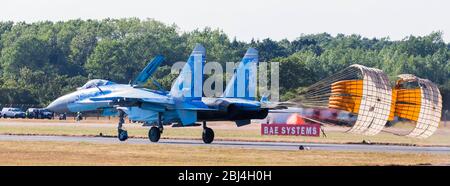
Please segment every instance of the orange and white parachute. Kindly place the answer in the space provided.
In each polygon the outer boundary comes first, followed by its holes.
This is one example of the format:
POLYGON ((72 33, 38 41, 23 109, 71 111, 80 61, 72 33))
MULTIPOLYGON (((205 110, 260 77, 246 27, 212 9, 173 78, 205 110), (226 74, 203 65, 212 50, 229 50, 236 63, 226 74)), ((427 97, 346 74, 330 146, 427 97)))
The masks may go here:
POLYGON ((348 132, 367 135, 374 135, 380 133, 388 121, 392 121, 395 116, 415 121, 417 124, 414 130, 410 132, 407 136, 421 138, 426 138, 433 134, 439 124, 442 106, 442 100, 437 86, 430 81, 416 77, 412 75, 400 75, 395 87, 393 88, 387 76, 380 69, 366 67, 361 65, 355 64, 339 72, 312 85, 301 92, 298 98, 292 101, 299 103, 304 106, 309 107, 330 108, 349 112, 357 116, 356 121, 348 132), (417 86, 413 89, 409 89, 403 88, 406 83, 411 83, 416 82, 417 86))
MULTIPOLYGON (((410 74, 403 74, 398 76, 398 79, 393 90, 393 105, 395 105, 391 111, 392 114, 402 118, 417 122, 415 128, 405 136, 420 138, 426 138, 432 135, 436 131, 441 119, 442 105, 442 98, 439 90, 437 86, 429 80, 420 78, 410 74)), ((393 120, 393 117, 388 119, 393 120)))

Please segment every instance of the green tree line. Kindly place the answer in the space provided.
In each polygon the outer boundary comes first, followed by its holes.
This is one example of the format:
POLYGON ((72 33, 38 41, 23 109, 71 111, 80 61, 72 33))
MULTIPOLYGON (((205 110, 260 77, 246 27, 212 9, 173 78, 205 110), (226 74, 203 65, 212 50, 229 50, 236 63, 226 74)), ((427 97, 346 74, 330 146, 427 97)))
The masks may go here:
POLYGON ((18 22, 0 22, 0 104, 34 104, 44 106, 57 97, 69 92, 82 85, 89 79, 98 78, 108 79, 120 83, 129 83, 154 55, 161 54, 165 56, 166 60, 155 76, 165 88, 169 87, 175 76, 170 74, 170 65, 178 61, 186 60, 195 43, 202 43, 207 50, 207 61, 228 62, 238 62, 249 46, 259 49, 260 61, 273 61, 280 62, 280 80, 281 98, 285 100, 295 97, 298 90, 308 86, 352 64, 356 63, 384 70, 393 81, 398 74, 410 73, 430 80, 438 84, 444 99, 444 107, 450 108, 450 44, 443 42, 442 32, 433 32, 425 36, 409 36, 395 42, 387 38, 366 38, 356 34, 350 35, 339 34, 335 36, 326 33, 301 35, 296 39, 275 41, 269 38, 244 42, 231 38, 219 29, 204 28, 182 33, 176 25, 168 25, 152 19, 141 20, 136 18, 127 19, 75 20, 56 22, 45 21, 32 23, 18 22))

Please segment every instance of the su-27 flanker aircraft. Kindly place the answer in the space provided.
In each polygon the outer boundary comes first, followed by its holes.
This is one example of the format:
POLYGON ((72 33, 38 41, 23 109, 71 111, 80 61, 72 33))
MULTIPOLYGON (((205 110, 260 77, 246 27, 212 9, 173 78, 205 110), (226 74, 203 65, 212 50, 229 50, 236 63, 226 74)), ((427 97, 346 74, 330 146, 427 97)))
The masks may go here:
POLYGON ((256 81, 252 81, 256 75, 256 69, 252 70, 247 67, 258 64, 258 54, 255 49, 249 48, 233 75, 222 96, 218 98, 202 98, 203 78, 203 69, 206 59, 206 51, 202 45, 197 44, 188 59, 174 83, 169 92, 162 90, 152 90, 141 87, 156 70, 163 60, 163 56, 157 56, 151 61, 131 84, 118 84, 110 81, 98 79, 88 81, 85 85, 73 92, 56 99, 46 108, 58 113, 91 111, 101 109, 104 115, 119 115, 118 132, 118 137, 122 142, 128 138, 127 131, 123 129, 125 113, 131 120, 144 122, 144 126, 151 126, 148 135, 151 142, 158 142, 165 125, 176 123, 182 126, 192 126, 198 121, 203 122, 203 129, 202 138, 205 143, 211 143, 215 137, 212 129, 207 127, 206 121, 213 121, 224 120, 235 121, 238 126, 249 124, 251 119, 264 119, 268 113, 268 108, 264 108, 262 103, 257 101, 252 92, 256 86, 256 81), (237 77, 242 74, 243 82, 237 77))

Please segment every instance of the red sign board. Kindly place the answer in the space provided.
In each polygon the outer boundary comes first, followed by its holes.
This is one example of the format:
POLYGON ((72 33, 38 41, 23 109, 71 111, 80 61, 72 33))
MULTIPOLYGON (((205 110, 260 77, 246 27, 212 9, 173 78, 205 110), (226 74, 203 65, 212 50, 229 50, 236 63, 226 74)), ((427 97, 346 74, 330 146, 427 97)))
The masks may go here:
POLYGON ((316 136, 316 137, 320 136, 320 125, 316 124, 304 124, 300 125, 286 124, 261 124, 261 135, 283 135, 304 136, 316 136))

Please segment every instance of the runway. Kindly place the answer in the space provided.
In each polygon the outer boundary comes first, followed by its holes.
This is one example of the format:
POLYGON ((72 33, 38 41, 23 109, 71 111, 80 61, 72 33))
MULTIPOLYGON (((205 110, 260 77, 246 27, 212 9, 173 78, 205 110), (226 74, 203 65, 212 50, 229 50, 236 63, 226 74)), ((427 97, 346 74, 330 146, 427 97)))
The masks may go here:
MULTIPOLYGON (((205 144, 200 140, 170 139, 161 139, 158 144, 191 146, 213 147, 232 148, 256 149, 265 150, 285 150, 298 151, 300 146, 301 145, 310 150, 341 151, 351 151, 374 152, 421 153, 444 154, 450 154, 450 147, 425 147, 411 146, 389 145, 350 144, 337 144, 315 143, 298 143, 276 142, 254 142, 232 141, 225 141, 217 140, 210 144, 205 144)), ((116 144, 154 144, 147 139, 135 138, 131 138, 124 142, 119 141, 117 138, 107 137, 93 137, 71 136, 41 136, 11 135, 0 135, 0 141, 41 141, 64 142, 84 142, 93 143, 116 144)))

